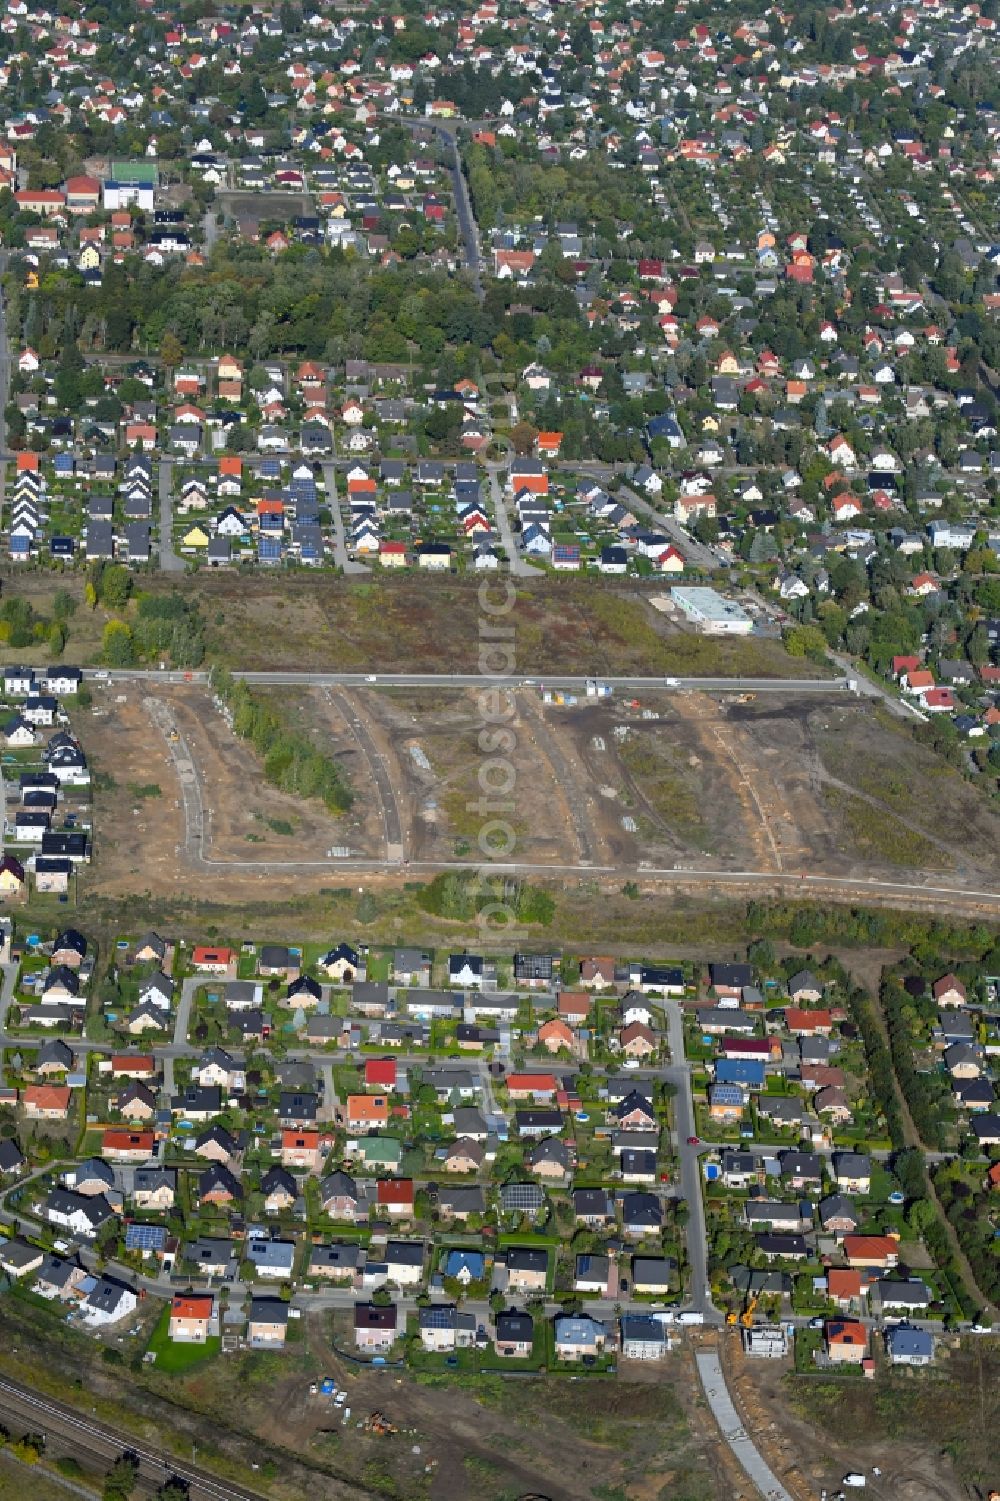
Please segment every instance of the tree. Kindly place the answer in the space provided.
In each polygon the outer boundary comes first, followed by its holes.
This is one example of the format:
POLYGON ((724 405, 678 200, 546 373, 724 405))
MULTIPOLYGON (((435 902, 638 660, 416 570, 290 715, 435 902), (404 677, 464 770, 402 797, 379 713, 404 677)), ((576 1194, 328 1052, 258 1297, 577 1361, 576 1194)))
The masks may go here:
POLYGON ((67 590, 61 589, 56 592, 52 605, 52 615, 57 621, 64 622, 68 621, 76 611, 77 601, 67 590))
POLYGON ((772 943, 767 938, 760 938, 752 941, 748 947, 748 961, 758 973, 767 974, 771 971, 775 963, 775 951, 772 943))
POLYGON ((115 620, 107 623, 104 629, 102 640, 102 649, 103 659, 108 666, 121 668, 133 665, 135 660, 134 642, 132 632, 125 622, 115 620))
POLYGON ((176 334, 168 330, 162 337, 160 345, 160 358, 163 365, 169 369, 178 366, 183 358, 183 347, 176 334))
POLYGON ((116 1459, 105 1479, 102 1501, 128 1501, 135 1489, 139 1479, 139 1459, 134 1453, 126 1452, 116 1459))
POLYGON ((373 892, 367 890, 362 892, 357 903, 356 916, 359 923, 366 925, 374 921, 378 914, 378 902, 373 892))
POLYGON ((824 634, 818 627, 811 625, 797 625, 787 629, 783 634, 785 648, 789 655, 795 657, 808 657, 813 660, 821 661, 825 660, 827 644, 824 634))
POLYGON ((517 423, 511 431, 511 441, 515 451, 519 455, 526 455, 531 453, 538 435, 538 431, 530 422, 522 421, 517 423))
POLYGON ((132 575, 124 565, 110 564, 103 570, 100 581, 100 595, 102 602, 112 608, 121 609, 127 604, 132 589, 132 575))
POLYGON ((156 1492, 157 1501, 189 1501, 190 1491, 187 1482, 176 1476, 170 1476, 156 1492))

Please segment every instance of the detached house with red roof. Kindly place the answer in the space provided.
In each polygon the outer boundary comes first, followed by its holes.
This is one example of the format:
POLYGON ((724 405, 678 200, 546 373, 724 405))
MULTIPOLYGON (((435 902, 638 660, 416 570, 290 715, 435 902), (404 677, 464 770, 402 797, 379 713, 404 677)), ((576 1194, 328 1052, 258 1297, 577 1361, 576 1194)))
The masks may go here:
POLYGON ((950 972, 933 983, 932 990, 933 997, 939 1008, 960 1008, 966 1004, 967 996, 966 988, 962 981, 950 972))
POLYGON ((208 1338, 214 1314, 214 1294, 176 1293, 172 1299, 168 1331, 169 1338, 174 1342, 205 1344, 208 1338))
POLYGON ((381 1179, 377 1181, 376 1200, 378 1207, 387 1211, 390 1216, 401 1218, 413 1216, 415 1197, 414 1182, 410 1179, 381 1179))
POLYGON ((397 1065, 396 1060, 391 1058, 381 1059, 368 1058, 365 1062, 364 1075, 365 1087, 375 1089, 385 1093, 391 1093, 395 1090, 397 1082, 397 1065))
POLYGON ((827 1322, 824 1333, 827 1356, 832 1363, 861 1365, 868 1355, 868 1336, 864 1325, 854 1320, 837 1319, 827 1322))

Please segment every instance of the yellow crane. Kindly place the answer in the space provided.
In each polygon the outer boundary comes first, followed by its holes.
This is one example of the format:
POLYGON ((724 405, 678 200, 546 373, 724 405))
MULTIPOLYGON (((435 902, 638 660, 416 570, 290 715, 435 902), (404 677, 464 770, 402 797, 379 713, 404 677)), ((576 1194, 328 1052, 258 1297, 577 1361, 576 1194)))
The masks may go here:
POLYGON ((748 1298, 742 1313, 738 1315, 734 1312, 730 1312, 727 1316, 727 1325, 734 1326, 738 1323, 745 1328, 752 1327, 754 1313, 759 1302, 760 1293, 748 1294, 748 1298))
POLYGON ((752 1327, 753 1321, 753 1316, 759 1301, 759 1294, 755 1293, 750 1298, 741 1316, 740 1322, 744 1328, 748 1328, 752 1327))

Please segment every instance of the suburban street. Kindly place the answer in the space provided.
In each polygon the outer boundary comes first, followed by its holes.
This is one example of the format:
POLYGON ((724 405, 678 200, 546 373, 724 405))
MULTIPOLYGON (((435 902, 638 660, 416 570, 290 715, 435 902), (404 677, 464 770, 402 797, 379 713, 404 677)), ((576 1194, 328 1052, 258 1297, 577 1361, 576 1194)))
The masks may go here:
POLYGON ((482 283, 478 225, 475 220, 456 140, 456 129, 469 123, 458 118, 447 122, 393 117, 394 121, 416 131, 432 130, 444 145, 446 153, 450 156, 450 167, 455 208, 464 248, 464 263, 469 273, 478 299, 482 301, 485 295, 482 283))
POLYGON ((202 226, 205 252, 206 256, 210 256, 218 237, 219 227, 218 216, 215 210, 207 207, 202 220, 202 226))
POLYGON ((345 575, 367 575, 371 571, 365 564, 348 556, 344 524, 337 482, 337 461, 335 457, 322 463, 322 469, 328 505, 330 511, 334 534, 334 561, 343 571, 345 575))
POLYGON ((706 545, 699 542, 672 516, 656 509, 654 505, 644 499, 633 489, 623 483, 619 487, 618 496, 624 499, 632 510, 655 524, 681 552, 686 560, 695 566, 710 571, 725 566, 720 555, 706 545))
POLYGON ((172 537, 173 505, 172 493, 174 460, 165 455, 161 455, 159 463, 158 486, 159 512, 159 559, 161 571, 172 573, 183 572, 186 566, 184 560, 175 553, 172 537))
MULTIPOLYGON (((656 1190, 663 1199, 676 1198, 686 1203, 687 1291, 682 1303, 672 1310, 685 1321, 716 1330, 725 1327, 724 1315, 713 1305, 709 1283, 707 1227, 702 1197, 703 1155, 724 1150, 724 1145, 695 1139, 690 1064, 685 1056, 682 1007, 674 1000, 664 1003, 670 1061, 665 1067, 637 1067, 631 1076, 640 1092, 661 1080, 672 1086, 673 1131, 678 1169, 675 1183, 656 1190)), ((134 1447, 130 1438, 20 1384, 0 1381, 0 1418, 45 1420, 45 1431, 57 1434, 83 1457, 112 1461, 124 1447, 134 1447)), ((793 1501, 744 1427, 728 1387, 719 1351, 709 1345, 695 1348, 699 1380, 723 1438, 765 1501, 793 1501)), ((166 1460, 157 1450, 144 1446, 136 1448, 142 1467, 139 1494, 150 1494, 168 1472, 188 1480, 192 1501, 255 1501, 253 1493, 227 1482, 224 1486, 195 1466, 166 1460)), ((170 1042, 150 1049, 163 1068, 164 1090, 169 1097, 174 1088, 173 1061, 196 1051, 188 1040, 194 996, 207 977, 193 976, 182 981, 170 1042)), ((147 1294, 170 1299, 180 1284, 165 1276, 141 1276, 113 1261, 103 1268, 93 1249, 85 1244, 78 1251, 83 1265, 94 1272, 103 1270, 147 1294)), ((334 1065, 353 1057, 350 1052, 295 1047, 287 1051, 289 1061, 314 1061, 324 1084, 323 1119, 329 1119, 335 1103, 334 1065)), ((293 1301, 305 1311, 349 1310, 357 1300, 357 1288, 347 1286, 297 1291, 293 1301)), ((19 1204, 12 1210, 8 1197, 59 1166, 48 1164, 0 1192, 0 1223, 23 1227, 34 1218, 19 1204)), ((588 1299, 586 1313, 600 1320, 615 1320, 625 1312, 646 1313, 649 1305, 620 1295, 588 1299)), ((0 1048, 16 1045, 17 1039, 6 1031, 7 1013, 13 997, 18 965, 4 965, 0 1004, 0 1048)), ((489 1119, 498 1109, 486 1065, 476 1065, 481 1107, 489 1119)), ((462 1305, 480 1324, 487 1325, 492 1310, 486 1300, 470 1299, 462 1305)), ((416 1296, 397 1291, 392 1296, 402 1315, 412 1315, 421 1304, 416 1296)), ((83 1039, 74 1044, 80 1052, 111 1053, 114 1043, 83 1039)), ((244 1299, 250 1288, 237 1276, 228 1281, 230 1306, 244 1299)), ((536 1311, 548 1320, 563 1311, 556 1299, 544 1298, 536 1311)), ((761 1156, 780 1145, 757 1142, 739 1146, 761 1156)), ((423 1054, 400 1054, 399 1062, 419 1065, 427 1062, 423 1054)), ((867 1314, 862 1321, 871 1331, 879 1327, 877 1319, 867 1314)), ((785 1321, 800 1327, 808 1322, 802 1314, 785 1321)), ((871 1155, 881 1160, 891 1154, 877 1151, 871 1155)), ((928 1154, 928 1162, 940 1160, 940 1154, 928 1154)), ((468 1071, 459 1061, 455 1073, 468 1071)), ((209 1278, 209 1287, 222 1285, 209 1278)))
POLYGON ((536 576, 540 571, 524 559, 520 552, 513 532, 499 475, 502 471, 501 466, 491 465, 487 467, 492 500, 501 542, 508 560, 510 573, 516 577, 536 576))
POLYGON ((688 1222, 686 1238, 690 1272, 690 1303, 695 1310, 705 1315, 706 1321, 721 1323, 723 1318, 712 1305, 707 1268, 707 1234, 701 1187, 700 1150, 688 1141, 694 1134, 694 1111, 691 1087, 691 1070, 685 1059, 682 1011, 675 1001, 666 1005, 670 1066, 662 1072, 664 1079, 675 1087, 674 1116, 677 1155, 680 1165, 680 1195, 688 1206, 688 1222))

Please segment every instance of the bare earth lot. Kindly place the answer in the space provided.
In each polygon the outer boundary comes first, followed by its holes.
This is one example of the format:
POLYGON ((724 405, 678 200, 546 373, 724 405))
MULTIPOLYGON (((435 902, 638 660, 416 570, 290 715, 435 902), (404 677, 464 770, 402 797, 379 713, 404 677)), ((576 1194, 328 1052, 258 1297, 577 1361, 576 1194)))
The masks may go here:
POLYGON ((730 1363, 730 1374, 735 1377, 741 1411, 779 1474, 792 1466, 803 1474, 812 1494, 838 1490, 845 1473, 862 1468, 869 1472, 865 1495, 876 1501, 968 1501, 985 1496, 997 1481, 995 1428, 998 1410, 998 1341, 966 1339, 962 1348, 941 1341, 934 1369, 925 1371, 879 1370, 874 1389, 860 1378, 829 1379, 790 1375, 788 1362, 743 1362, 738 1354, 730 1363), (873 1465, 883 1470, 880 1478, 871 1475, 873 1465))
MULTIPOLYGON (((347 1329, 344 1313, 335 1332, 331 1314, 311 1314, 280 1354, 220 1354, 178 1376, 138 1363, 127 1376, 101 1359, 101 1343, 70 1332, 63 1322, 20 1304, 5 1306, 6 1330, 17 1340, 18 1358, 0 1350, 0 1364, 41 1390, 92 1407, 97 1417, 186 1457, 194 1444, 202 1461, 252 1487, 266 1477, 266 1493, 285 1500, 343 1501, 384 1495, 397 1501, 501 1501, 538 1493, 557 1501, 717 1501, 734 1494, 724 1477, 725 1448, 694 1393, 695 1379, 689 1351, 679 1351, 655 1370, 624 1363, 618 1378, 533 1378, 414 1376, 342 1361, 333 1348, 347 1329), (330 1375, 347 1391, 350 1421, 327 1400, 309 1395, 309 1385, 330 1375), (390 1438, 371 1435, 357 1425, 377 1409, 400 1431, 390 1438), (257 1475, 248 1469, 251 1459, 261 1464, 257 1475)), ((113 1344, 127 1363, 141 1350, 158 1310, 150 1307, 144 1334, 113 1344)))
MULTIPOLYGON (((327 851, 340 844, 364 853, 378 848, 366 830, 372 816, 364 798, 343 820, 334 818, 317 802, 306 802, 277 791, 264 780, 259 760, 247 743, 233 736, 206 689, 197 686, 129 688, 123 695, 115 688, 94 691, 95 706, 108 712, 80 714, 76 727, 95 771, 94 804, 97 858, 91 877, 93 892, 119 894, 142 889, 155 896, 176 894, 180 872, 188 894, 220 897, 234 903, 262 892, 261 862, 268 862, 267 894, 284 885, 287 893, 298 887, 303 865, 320 876, 332 864, 327 851), (167 710, 193 762, 206 815, 204 849, 190 826, 171 744, 150 710, 150 700, 159 701, 167 710)), ((326 734, 334 753, 349 746, 347 732, 331 723, 326 734)))
MULTIPOLYGON (((651 693, 632 706, 622 698, 567 707, 543 704, 537 687, 515 692, 509 807, 496 811, 515 831, 514 859, 527 864, 613 876, 695 869, 898 881, 902 875, 982 888, 991 884, 1000 819, 971 785, 870 702, 843 696, 720 701, 699 693, 651 693)), ((484 754, 475 690, 271 689, 291 720, 343 763, 356 796, 344 817, 271 788, 249 744, 235 738, 207 690, 197 685, 149 685, 119 693, 116 685, 96 688, 94 712, 79 715, 78 730, 94 765, 97 853, 91 888, 107 895, 135 890, 138 878, 153 896, 174 891, 179 867, 191 895, 237 902, 282 893, 312 894, 347 875, 350 858, 384 862, 392 845, 398 867, 480 859, 478 833, 493 814, 479 808, 484 754)))

